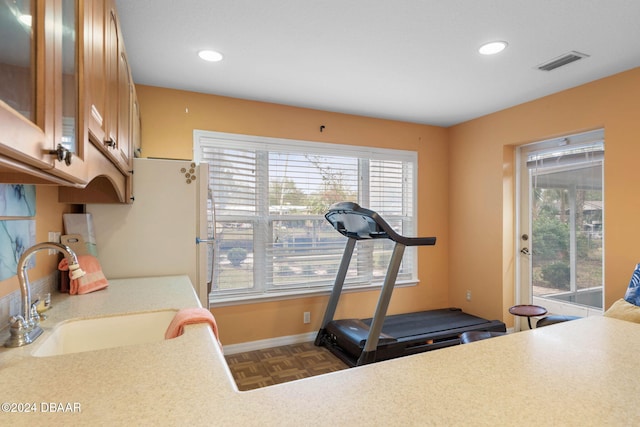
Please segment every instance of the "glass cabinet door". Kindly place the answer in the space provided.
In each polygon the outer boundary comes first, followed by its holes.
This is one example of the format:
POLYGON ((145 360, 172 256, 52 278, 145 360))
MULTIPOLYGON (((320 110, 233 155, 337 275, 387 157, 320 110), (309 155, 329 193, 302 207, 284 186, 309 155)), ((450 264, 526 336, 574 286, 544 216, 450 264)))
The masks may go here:
POLYGON ((82 0, 53 0, 55 23, 54 29, 55 37, 54 76, 56 90, 55 107, 55 135, 52 149, 57 150, 63 147, 64 161, 54 160, 53 165, 55 169, 72 181, 81 183, 86 182, 87 170, 86 154, 84 148, 84 133, 81 132, 83 115, 81 113, 84 93, 81 89, 82 81, 80 66, 80 41, 82 37, 84 26, 84 19, 80 18, 82 0))
POLYGON ((77 58, 78 56, 76 28, 77 30, 78 15, 76 5, 78 0, 62 0, 62 9, 61 13, 62 17, 62 56, 62 129, 61 144, 70 151, 78 156, 78 103, 79 98, 78 87, 77 58))
POLYGON ((0 99, 13 109, 31 121, 35 122, 36 77, 35 62, 35 42, 36 38, 34 21, 35 12, 34 1, 27 0, 0 1, 0 99))

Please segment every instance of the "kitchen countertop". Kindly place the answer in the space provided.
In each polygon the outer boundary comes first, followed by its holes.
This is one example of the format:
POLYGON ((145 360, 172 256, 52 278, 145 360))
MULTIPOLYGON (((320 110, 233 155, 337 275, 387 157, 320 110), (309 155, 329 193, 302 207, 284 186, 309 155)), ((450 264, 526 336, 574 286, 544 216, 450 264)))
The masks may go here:
POLYGON ((57 322, 68 319, 112 314, 198 306, 197 298, 186 275, 166 277, 111 280, 107 290, 81 296, 55 295, 48 319, 41 324, 45 332, 35 343, 18 349, 0 349, 0 393, 3 402, 29 405, 36 410, 30 413, 5 413, 0 413, 0 423, 15 425, 193 425, 290 426, 367 424, 372 425, 536 425, 631 425, 640 415, 640 410, 635 401, 640 385, 636 375, 640 350, 640 325, 610 318, 593 317, 360 367, 245 392, 238 391, 209 327, 202 325, 188 326, 181 337, 161 342, 43 358, 30 356, 57 322))

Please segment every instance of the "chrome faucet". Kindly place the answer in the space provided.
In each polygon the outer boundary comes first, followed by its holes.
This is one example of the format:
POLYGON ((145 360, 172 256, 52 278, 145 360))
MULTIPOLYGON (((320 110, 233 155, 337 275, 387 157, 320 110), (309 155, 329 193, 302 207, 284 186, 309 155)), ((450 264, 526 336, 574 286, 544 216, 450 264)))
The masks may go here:
POLYGON ((67 259, 69 266, 70 278, 75 279, 84 276, 85 272, 80 267, 75 252, 69 247, 60 243, 50 242, 44 242, 35 245, 25 250, 19 259, 17 266, 17 272, 21 294, 21 314, 11 317, 10 321, 10 336, 5 343, 5 347, 19 347, 32 343, 43 331, 39 324, 40 319, 34 305, 31 300, 30 286, 27 274, 27 264, 32 255, 39 250, 48 249, 54 249, 62 253, 67 259))

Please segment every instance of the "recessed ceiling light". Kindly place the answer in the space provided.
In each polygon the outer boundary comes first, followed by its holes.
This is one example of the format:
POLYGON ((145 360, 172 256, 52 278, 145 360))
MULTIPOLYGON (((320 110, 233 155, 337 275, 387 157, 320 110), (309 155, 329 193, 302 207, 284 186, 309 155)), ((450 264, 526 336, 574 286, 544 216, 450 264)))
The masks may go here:
POLYGON ((213 62, 217 62, 222 60, 224 56, 220 53, 216 51, 210 50, 202 50, 198 52, 198 56, 202 59, 206 61, 213 62))
POLYGON ((496 54, 504 50, 508 46, 507 42, 503 41, 493 41, 482 45, 479 49, 479 53, 485 55, 491 55, 496 54))

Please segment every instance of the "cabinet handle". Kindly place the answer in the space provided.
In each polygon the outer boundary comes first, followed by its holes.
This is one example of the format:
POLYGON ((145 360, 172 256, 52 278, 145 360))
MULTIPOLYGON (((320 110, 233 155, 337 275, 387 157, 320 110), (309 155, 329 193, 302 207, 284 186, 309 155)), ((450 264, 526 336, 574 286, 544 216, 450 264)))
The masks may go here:
POLYGON ((70 165, 71 164, 72 152, 60 144, 58 144, 56 150, 51 150, 47 151, 47 154, 54 155, 55 155, 58 161, 64 161, 66 165, 70 165))
POLYGON ((114 138, 109 138, 104 141, 104 145, 106 145, 108 147, 115 148, 116 146, 116 142, 112 139, 114 138))
POLYGON ((71 165, 73 153, 69 150, 67 150, 65 155, 64 160, 66 165, 69 166, 71 165))

